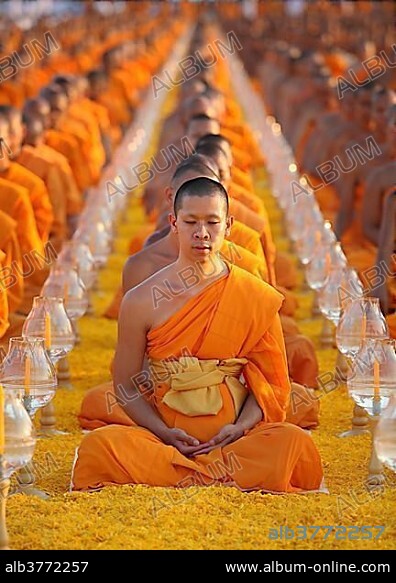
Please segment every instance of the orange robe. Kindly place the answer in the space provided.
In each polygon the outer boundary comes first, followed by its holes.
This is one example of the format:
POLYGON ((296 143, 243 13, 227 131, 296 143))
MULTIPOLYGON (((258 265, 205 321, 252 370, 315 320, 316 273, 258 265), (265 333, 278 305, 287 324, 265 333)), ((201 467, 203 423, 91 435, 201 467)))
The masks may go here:
POLYGON ((63 184, 57 166, 50 161, 39 155, 38 149, 27 145, 22 148, 18 161, 22 165, 42 179, 48 191, 53 211, 54 218, 51 231, 52 238, 54 237, 58 240, 63 241, 67 235, 67 224, 66 197, 63 188, 63 184))
POLYGON ((0 177, 0 209, 16 221, 17 225, 17 235, 22 255, 28 254, 34 251, 43 255, 44 251, 43 243, 38 232, 32 206, 27 189, 21 186, 4 179, 0 177))
POLYGON ((91 108, 87 103, 88 100, 82 99, 70 105, 68 110, 68 114, 72 119, 77 121, 83 125, 87 131, 90 139, 89 155, 94 183, 96 183, 99 179, 102 168, 105 162, 105 153, 101 139, 99 123, 97 119, 92 112, 91 108))
POLYGON ((39 156, 49 161, 57 167, 62 183, 63 188, 66 198, 66 208, 68 216, 79 214, 83 207, 83 198, 81 192, 78 187, 68 159, 62 154, 53 148, 45 144, 41 144, 35 148, 35 150, 39 156))
POLYGON ((234 165, 231 168, 231 179, 233 183, 241 187, 250 192, 254 191, 254 184, 250 173, 242 171, 242 170, 234 165))
MULTIPOLYGON (((226 260, 248 271, 262 280, 266 281, 268 276, 268 271, 265 262, 254 256, 250 251, 231 241, 225 240, 219 255, 226 260)), ((123 296, 122 286, 120 286, 116 292, 114 297, 110 305, 107 309, 104 315, 110 319, 118 319, 119 312, 123 296)))
POLYGON ((95 151, 96 145, 89 132, 85 124, 67 113, 66 117, 62 118, 58 125, 59 130, 73 137, 77 140, 81 154, 80 164, 83 163, 86 167, 86 171, 89 177, 89 186, 93 185, 96 181, 98 177, 98 170, 95 159, 96 157, 95 151))
POLYGON ((260 238, 260 235, 253 229, 235 219, 231 229, 231 232, 228 238, 229 240, 246 249, 252 253, 259 259, 263 261, 267 261, 266 260, 260 238))
POLYGON ((11 162, 9 167, 6 171, 1 173, 2 178, 23 187, 27 189, 33 210, 38 233, 44 245, 48 240, 54 216, 49 194, 47 189, 42 179, 19 163, 15 162, 11 162))
MULTIPOLYGON (((9 311, 7 294, 5 288, 0 281, 0 339, 4 336, 6 332, 9 327, 9 311)), ((0 273, 3 273, 3 269, 5 265, 6 255, 0 248, 0 273)), ((0 358, 1 361, 1 355, 0 358)))
MULTIPOLYGON (((79 449, 73 475, 73 485, 75 490, 86 490, 112 484, 145 484, 155 486, 186 486, 193 475, 202 477, 203 484, 213 482, 212 467, 231 456, 235 462, 231 470, 226 466, 216 477, 216 483, 232 483, 242 490, 262 490, 278 492, 295 492, 319 488, 323 477, 320 456, 310 436, 300 428, 284 422, 290 393, 284 345, 278 313, 283 298, 273 288, 231 265, 229 275, 213 283, 190 300, 163 324, 150 331, 147 336, 147 354, 149 358, 162 361, 171 355, 177 358, 185 351, 200 360, 239 358, 246 359, 242 369, 247 391, 252 391, 263 413, 263 419, 233 443, 203 455, 187 458, 174 447, 166 445, 155 435, 129 421, 129 426, 114 424, 92 432, 84 437, 79 449)), ((171 388, 166 382, 155 385, 151 402, 158 414, 169 427, 179 427, 203 442, 214 436, 225 424, 235 422, 237 414, 231 393, 224 381, 218 385, 221 407, 216 413, 191 416, 171 408, 163 400, 171 388)), ((110 416, 112 423, 118 423, 120 418, 119 406, 115 406, 110 416)))
POLYGON ((90 173, 84 163, 84 155, 79 142, 73 135, 65 132, 51 129, 46 132, 46 144, 65 156, 69 163, 72 170, 79 189, 83 193, 91 184, 91 178, 90 173))
POLYGON ((0 210, 0 250, 4 253, 0 281, 0 290, 6 291, 8 308, 10 313, 14 312, 22 302, 24 290, 24 284, 21 254, 17 234, 17 222, 4 212, 0 210))
POLYGON ((386 320, 389 327, 390 335, 392 338, 396 338, 396 311, 394 314, 387 316, 386 320))
POLYGON ((260 216, 255 213, 240 201, 234 198, 230 198, 230 213, 234 218, 260 233, 260 237, 269 272, 269 282, 274 286, 276 282, 275 271, 274 267, 276 254, 275 245, 273 241, 269 222, 267 216, 260 216))
POLYGON ((252 211, 260 216, 266 217, 266 213, 264 205, 261 199, 260 199, 251 191, 246 190, 245 188, 241 186, 236 184, 235 182, 231 182, 231 184, 228 190, 229 196, 241 202, 252 211))

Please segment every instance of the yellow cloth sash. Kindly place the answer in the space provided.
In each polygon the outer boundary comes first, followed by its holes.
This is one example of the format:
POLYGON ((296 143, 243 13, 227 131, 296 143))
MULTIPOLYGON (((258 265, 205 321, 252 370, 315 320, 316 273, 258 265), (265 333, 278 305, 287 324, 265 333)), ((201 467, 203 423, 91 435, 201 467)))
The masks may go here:
POLYGON ((245 358, 232 358, 221 360, 200 360, 195 357, 188 356, 173 360, 149 360, 150 371, 153 378, 158 382, 159 379, 170 386, 170 390, 164 395, 162 402, 173 409, 188 416, 215 415, 222 409, 223 402, 219 386, 224 382, 229 390, 233 399, 236 415, 238 415, 247 396, 247 390, 239 379, 244 366, 249 361, 245 358))

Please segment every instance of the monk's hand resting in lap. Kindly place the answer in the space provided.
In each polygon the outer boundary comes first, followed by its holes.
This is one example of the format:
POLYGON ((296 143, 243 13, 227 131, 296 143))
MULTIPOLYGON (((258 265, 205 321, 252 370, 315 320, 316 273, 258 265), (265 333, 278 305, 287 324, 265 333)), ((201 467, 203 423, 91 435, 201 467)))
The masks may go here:
POLYGON ((195 455, 195 451, 200 444, 199 440, 187 434, 184 430, 176 428, 168 428, 165 433, 161 435, 162 440, 168 445, 171 445, 178 449, 183 455, 188 456, 195 455))
POLYGON ((221 447, 223 447, 235 441, 244 435, 244 427, 237 423, 235 424, 227 424, 220 430, 218 434, 213 437, 206 443, 202 443, 199 447, 195 448, 194 456, 199 455, 206 454, 215 449, 221 447))
POLYGON ((219 432, 206 443, 202 443, 199 447, 195 448, 194 456, 208 453, 214 449, 225 446, 237 440, 243 436, 245 432, 249 430, 262 420, 263 414, 255 398, 253 393, 250 393, 243 406, 236 422, 232 424, 227 424, 221 428, 219 432))

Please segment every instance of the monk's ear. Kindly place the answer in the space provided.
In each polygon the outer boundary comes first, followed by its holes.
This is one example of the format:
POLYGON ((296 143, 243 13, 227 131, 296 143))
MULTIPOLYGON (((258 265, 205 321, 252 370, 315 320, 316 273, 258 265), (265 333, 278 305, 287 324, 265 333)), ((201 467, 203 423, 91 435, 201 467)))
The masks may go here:
POLYGON ((234 217, 232 216, 228 216, 226 220, 226 225, 225 236, 229 236, 231 231, 232 226, 234 221, 234 217))
POLYGON ((178 232, 177 229, 176 221, 177 219, 174 215, 173 213, 169 213, 168 218, 168 220, 171 226, 171 231, 176 234, 178 232))
POLYGON ((165 189, 165 198, 168 205, 171 206, 173 201, 173 190, 171 187, 167 186, 165 189))

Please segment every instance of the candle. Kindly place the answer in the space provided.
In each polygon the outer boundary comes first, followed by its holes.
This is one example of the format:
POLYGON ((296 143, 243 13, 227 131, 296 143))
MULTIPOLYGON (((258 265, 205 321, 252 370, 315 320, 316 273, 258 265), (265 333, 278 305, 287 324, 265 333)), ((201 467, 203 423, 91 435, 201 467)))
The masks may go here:
POLYGON ((380 370, 379 363, 376 359, 374 362, 374 399, 378 400, 380 397, 380 370))
POLYGON ((0 455, 4 454, 5 442, 5 428, 4 407, 4 393, 2 385, 0 383, 0 455))
POLYGON ((45 347, 48 351, 51 347, 51 317, 50 313, 46 313, 45 316, 45 347))
POLYGON ((30 356, 26 356, 25 365, 25 376, 24 380, 25 390, 25 395, 28 396, 30 392, 31 376, 31 358, 30 356))
POLYGON ((366 313, 364 313, 362 318, 361 331, 361 340, 364 341, 366 337, 367 318, 366 313))
POLYGON ((331 259, 329 251, 328 253, 327 251, 325 259, 325 264, 326 273, 327 275, 330 270, 331 266, 331 259))

